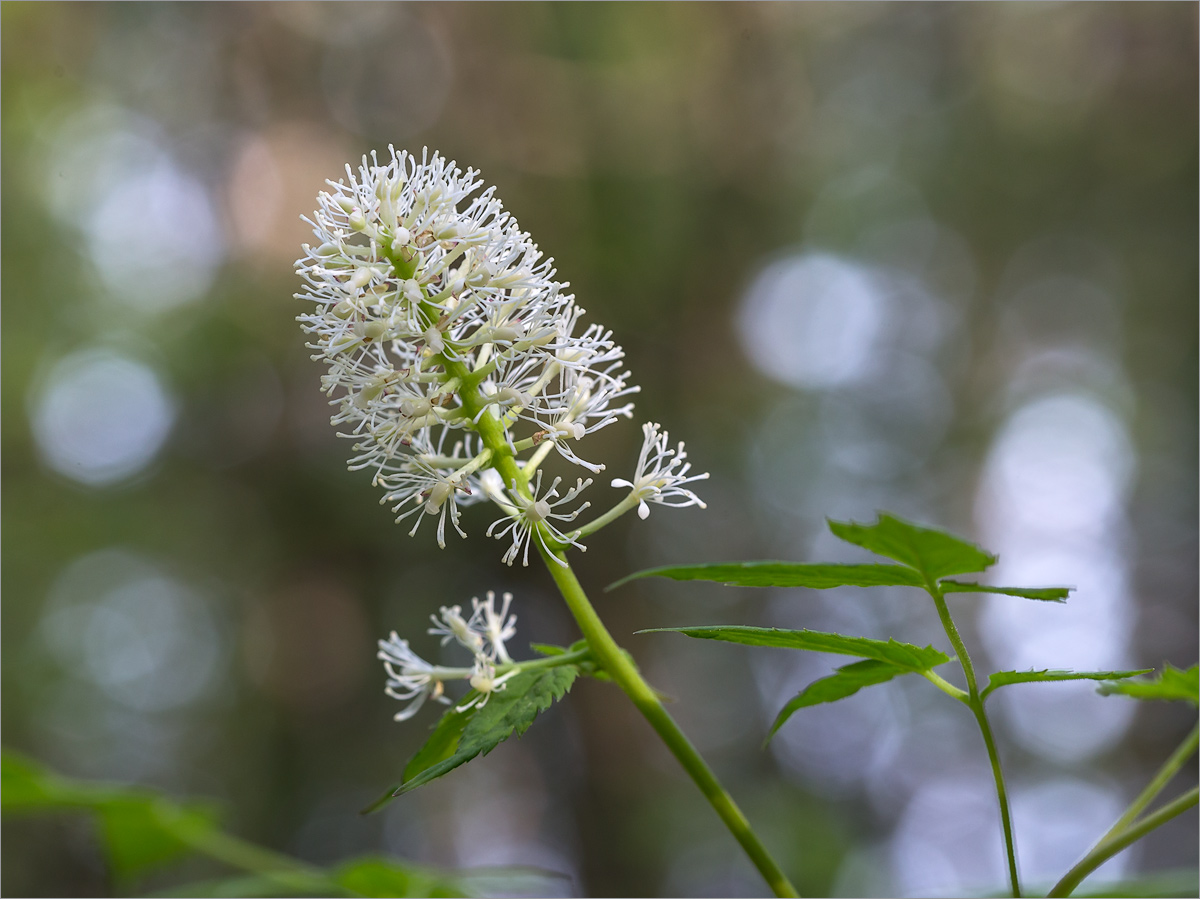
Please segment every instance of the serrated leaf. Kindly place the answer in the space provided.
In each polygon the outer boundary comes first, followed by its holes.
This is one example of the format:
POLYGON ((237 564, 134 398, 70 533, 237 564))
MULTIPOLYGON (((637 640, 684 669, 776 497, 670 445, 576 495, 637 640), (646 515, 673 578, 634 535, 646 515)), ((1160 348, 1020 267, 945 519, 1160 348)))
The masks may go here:
POLYGON ((866 525, 853 522, 828 521, 831 532, 841 539, 909 566, 933 581, 951 575, 982 571, 994 564, 996 557, 977 546, 940 530, 926 528, 881 512, 874 524, 866 525))
POLYGON ((998 688, 1013 684, 1043 682, 1055 682, 1077 680, 1115 680, 1138 676, 1146 673, 1152 669, 1122 671, 1078 672, 1062 669, 1044 669, 1040 670, 1016 671, 1002 671, 991 674, 987 685, 980 697, 985 698, 998 688))
POLYGON ((1062 603, 1066 601, 1071 591, 1076 588, 1068 587, 1024 588, 1014 587, 1000 587, 968 582, 963 582, 951 579, 940 580, 939 586, 943 593, 955 593, 974 592, 1007 595, 1043 601, 1062 603))
MULTIPOLYGON (((475 706, 459 712, 456 707, 452 707, 445 712, 434 728, 429 738, 404 768, 401 782, 408 782, 418 776, 425 770, 449 758, 456 750, 466 726, 476 712, 475 706)), ((478 692, 471 690, 463 697, 462 704, 476 701, 479 697, 478 692)))
POLYGON ((675 632, 699 639, 709 639, 755 646, 805 650, 864 657, 892 664, 907 671, 925 671, 950 661, 949 656, 932 646, 920 647, 891 639, 884 641, 809 630, 794 630, 745 626, 699 626, 701 627, 659 628, 640 631, 637 633, 675 632))
MULTIPOLYGON (((485 755, 515 732, 519 737, 530 726, 537 715, 566 693, 579 673, 577 666, 566 665, 523 672, 508 681, 504 690, 493 693, 482 708, 475 707, 464 712, 450 711, 447 716, 463 716, 465 720, 458 737, 452 741, 452 751, 404 781, 392 795, 402 795, 439 777, 481 754, 485 755)), ((451 732, 458 727, 457 719, 446 729, 451 732)), ((440 746, 436 754, 445 753, 445 746, 440 746)))
POLYGON ((776 561, 752 561, 748 562, 725 562, 678 566, 664 566, 634 573, 610 585, 606 590, 611 590, 633 580, 648 577, 665 577, 681 581, 699 580, 717 582, 732 586, 775 587, 801 587, 824 589, 842 586, 923 586, 923 580, 918 573, 904 566, 881 564, 813 564, 776 561))
POLYGON ((1194 665, 1184 671, 1167 664, 1157 676, 1144 680, 1132 680, 1101 684, 1097 691, 1104 695, 1121 694, 1144 700, 1182 700, 1196 705, 1200 696, 1200 666, 1194 665))
POLYGON ((813 682, 785 705, 776 718, 767 737, 768 742, 784 723, 799 709, 819 704, 834 702, 852 695, 865 687, 886 682, 899 675, 911 673, 911 669, 904 668, 894 664, 874 659, 865 660, 838 668, 834 674, 813 682))

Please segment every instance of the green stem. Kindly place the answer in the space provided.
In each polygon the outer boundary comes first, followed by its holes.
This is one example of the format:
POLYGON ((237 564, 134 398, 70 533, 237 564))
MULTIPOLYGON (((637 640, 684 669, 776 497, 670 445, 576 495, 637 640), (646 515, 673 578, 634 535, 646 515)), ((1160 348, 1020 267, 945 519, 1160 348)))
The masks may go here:
POLYGON ((578 537, 583 537, 594 533, 617 519, 637 506, 639 501, 633 491, 628 496, 607 512, 580 527, 578 531, 578 537))
POLYGON ((1107 860, 1150 832, 1188 809, 1196 806, 1200 793, 1200 789, 1194 786, 1191 790, 1112 837, 1102 840, 1049 891, 1047 897, 1067 897, 1091 873, 1107 860))
POLYGON ((1167 760, 1147 786, 1134 800, 1118 820, 1098 842, 1104 842, 1127 828, 1167 785, 1178 771, 1196 751, 1200 740, 1200 723, 1198 723, 1180 745, 1167 760))
POLYGON ((932 671, 927 670, 920 672, 924 677, 941 690, 956 700, 969 704, 969 694, 957 687, 949 683, 932 671))
MULTIPOLYGON (((640 711, 697 785, 761 873, 777 896, 795 896, 799 895, 749 825, 748 821, 694 747, 666 711, 658 698, 608 632, 588 599, 561 550, 546 550, 547 545, 557 544, 539 525, 539 551, 589 645, 593 658, 604 668, 640 711)), ((518 467, 507 447, 502 422, 483 414, 475 427, 485 445, 493 451, 492 463, 508 487, 529 498, 527 478, 518 467)), ((459 395, 467 415, 475 416, 482 407, 483 397, 464 379, 459 395)), ((460 362, 445 360, 447 373, 461 377, 465 366, 460 362)))
POLYGON ((552 555, 543 548, 542 553, 549 570, 597 660, 635 705, 690 776, 766 880, 776 896, 790 897, 799 895, 752 829, 749 822, 689 740, 666 711, 655 693, 607 631, 561 551, 552 555))
POLYGON ((1018 872, 1011 815, 1005 782, 995 742, 979 691, 975 671, 967 649, 950 614, 940 587, 931 579, 927 579, 926 588, 933 599, 943 627, 954 648, 967 683, 968 691, 965 701, 975 717, 985 744, 993 774, 1000 811, 1012 894, 1017 899, 1022 896, 1018 872))
POLYGON ((1147 786, 1131 803, 1122 815, 1096 843, 1088 853, 1054 888, 1049 895, 1068 895, 1096 865, 1084 868, 1085 863, 1103 847, 1113 843, 1124 835, 1139 815, 1167 785, 1177 772, 1196 751, 1200 740, 1200 724, 1197 724, 1159 770, 1147 786))
MULTIPOLYGON (((589 658, 590 652, 587 648, 530 660, 494 665, 495 674, 501 675, 514 671, 525 671, 559 667, 583 661, 589 658)), ((442 667, 436 666, 426 670, 429 677, 435 680, 447 681, 452 680, 468 680, 477 673, 475 667, 442 667)))
POLYGON ((332 889, 340 893, 341 889, 330 877, 326 871, 244 841, 218 830, 199 829, 194 832, 183 831, 180 835, 195 850, 227 865, 270 878, 286 888, 300 894, 305 894, 315 890, 321 892, 332 889))

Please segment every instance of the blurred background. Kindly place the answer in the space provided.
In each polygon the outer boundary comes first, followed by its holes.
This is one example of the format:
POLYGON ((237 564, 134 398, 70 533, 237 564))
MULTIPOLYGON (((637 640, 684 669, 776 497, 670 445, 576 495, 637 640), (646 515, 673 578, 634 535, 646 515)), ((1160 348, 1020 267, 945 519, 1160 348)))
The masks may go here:
MULTIPOLYGON (((824 517, 871 519, 878 508, 967 535, 1001 555, 995 582, 1078 587, 1067 607, 967 594, 951 600, 981 668, 1190 666, 1197 657, 1197 8, 1195 4, 5 4, 3 8, 3 742, 64 771, 220 799, 235 833, 322 864, 374 850, 447 867, 524 863, 563 873, 555 888, 572 895, 758 895, 765 887, 710 810, 615 688, 585 681, 519 740, 365 819, 356 811, 396 778, 436 714, 395 725, 373 642, 395 628, 429 658, 459 659, 424 633, 429 613, 492 589, 515 592, 520 642, 571 642, 577 635, 544 570, 503 567, 485 508, 466 512, 467 539, 439 552, 429 529, 409 540, 362 473, 349 473, 298 326, 293 266, 318 189, 371 149, 431 147, 478 169, 569 280, 590 318, 612 328, 642 389, 636 413, 686 440, 710 507, 631 516, 596 537, 577 565, 598 606, 807 895, 952 895, 1003 887, 1002 849, 986 758, 970 717, 916 677, 875 687, 837 705, 800 711, 764 752, 760 742, 785 699, 847 660, 631 633, 649 626, 739 623, 811 628, 927 643, 939 629, 933 609, 914 590, 764 591, 646 581, 602 594, 617 577, 648 565, 718 559, 863 560, 825 532, 824 517)), ((1013 686, 993 699, 1026 879, 1055 880, 1117 815, 1193 724, 1189 709, 1095 696, 1094 684, 1013 686)), ((2 889, 8 895, 94 895, 107 889, 95 842, 77 821, 7 824, 2 889)), ((1111 877, 1196 864, 1196 815, 1186 814, 1105 868, 1111 877)), ((609 477, 629 477, 641 438, 634 423, 613 426, 588 443, 609 477)))

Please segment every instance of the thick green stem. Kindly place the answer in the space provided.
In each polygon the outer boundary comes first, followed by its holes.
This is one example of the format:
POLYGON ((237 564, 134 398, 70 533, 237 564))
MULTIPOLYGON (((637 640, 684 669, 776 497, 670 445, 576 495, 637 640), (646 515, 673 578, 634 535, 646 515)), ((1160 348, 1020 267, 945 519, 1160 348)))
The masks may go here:
MULTIPOLYGON (((1134 841, 1123 842, 1119 847, 1092 864, 1092 857, 1108 846, 1114 845, 1127 834, 1137 817, 1166 786, 1179 770, 1196 751, 1200 742, 1200 724, 1197 724, 1167 760, 1147 786, 1131 803, 1122 815, 1098 841, 1079 863, 1068 872, 1050 892, 1049 896, 1067 896, 1096 867, 1113 854, 1134 841)), ((1152 815, 1133 827, 1139 828, 1138 838, 1152 828, 1142 828, 1142 824, 1156 816, 1152 815)), ((1172 807, 1173 803, 1164 807, 1163 811, 1172 807)), ((1158 823, 1168 820, 1169 816, 1161 819, 1158 823)), ((1183 806, 1175 814, 1187 807, 1183 806)), ((1195 804, 1194 794, 1191 803, 1195 804)))
MULTIPOLYGON (((584 592, 557 543, 539 524, 536 542, 544 560, 590 648, 592 655, 636 706, 691 777, 777 896, 790 897, 799 895, 752 829, 746 818, 695 748, 666 711, 655 693, 608 632, 584 592)), ((467 414, 478 419, 476 431, 492 454, 491 462, 507 486, 529 499, 528 475, 520 470, 508 447, 502 422, 487 414, 477 415, 483 408, 483 398, 466 377, 466 365, 454 360, 444 359, 444 365, 449 375, 462 378, 459 395, 467 414)))
POLYGON ((975 717, 985 744, 992 769, 1002 822, 1012 895, 1019 899, 1021 892, 1010 809, 1005 782, 995 742, 980 693, 974 668, 965 645, 950 614, 941 590, 935 581, 929 578, 925 586, 934 601, 940 620, 954 648, 968 685, 968 693, 965 701, 975 717))
POLYGON ((1196 806, 1200 793, 1200 788, 1194 787, 1188 792, 1110 838, 1103 839, 1048 892, 1047 897, 1067 897, 1091 873, 1107 860, 1150 832, 1188 809, 1196 806))
POLYGON ((561 551, 553 555, 542 549, 546 565, 593 652, 594 656, 647 720, 690 776, 766 880, 776 896, 799 896, 797 892, 754 832, 746 818, 695 748, 666 711, 655 693, 610 635, 591 604, 561 551))
POLYGON ((1131 824, 1137 817, 1161 792, 1179 770, 1196 751, 1200 742, 1200 723, 1198 723, 1167 760, 1147 786, 1134 800, 1118 820, 1098 842, 1103 842, 1115 836, 1131 824))

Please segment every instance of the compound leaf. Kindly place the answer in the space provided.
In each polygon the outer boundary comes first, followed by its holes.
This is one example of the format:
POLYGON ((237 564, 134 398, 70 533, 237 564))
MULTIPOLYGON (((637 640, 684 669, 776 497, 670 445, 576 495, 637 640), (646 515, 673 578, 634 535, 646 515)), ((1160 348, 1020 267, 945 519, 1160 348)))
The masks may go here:
POLYGON ((931 646, 922 647, 893 640, 883 641, 808 630, 793 630, 744 626, 698 626, 700 627, 660 628, 641 631, 637 633, 676 632, 700 639, 710 639, 747 645, 806 650, 864 657, 891 664, 906 671, 919 672, 929 670, 950 660, 947 655, 931 646))
POLYGON ((940 530, 925 528, 881 512, 874 524, 866 525, 853 522, 828 521, 831 532, 841 539, 909 566, 933 581, 950 575, 982 571, 994 564, 997 558, 979 547, 940 530))
POLYGON ((1068 681, 1073 680, 1115 680, 1133 677, 1148 673, 1151 669, 1120 671, 1078 672, 1060 669, 1044 669, 1040 670, 1016 671, 1000 671, 990 675, 988 683, 980 695, 984 698, 1002 686, 1023 683, 1068 681))
POLYGON ((865 687, 886 682, 899 675, 910 673, 911 669, 875 659, 867 659, 837 668, 834 674, 813 682, 785 705, 778 714, 767 737, 768 742, 784 723, 799 709, 823 703, 834 702, 852 695, 865 687))
POLYGON ((968 582, 963 582, 951 579, 940 580, 939 585, 943 593, 956 593, 973 592, 1008 595, 1049 602, 1065 602, 1073 588, 1069 587, 1026 588, 1020 587, 1000 587, 968 582))
POLYGON ((1132 680, 1101 684, 1097 691, 1103 695, 1122 694, 1139 699, 1154 700, 1184 700, 1196 705, 1200 694, 1200 666, 1194 665, 1185 670, 1181 670, 1167 663, 1157 677, 1141 680, 1132 680))
POLYGON ((653 576, 670 578, 681 581, 695 580, 720 582, 727 585, 762 587, 801 587, 824 589, 842 586, 923 586, 923 580, 917 572, 904 566, 885 564, 810 564, 775 561, 752 561, 748 562, 726 562, 679 566, 665 566, 637 572, 610 585, 607 589, 611 590, 632 580, 653 576))

